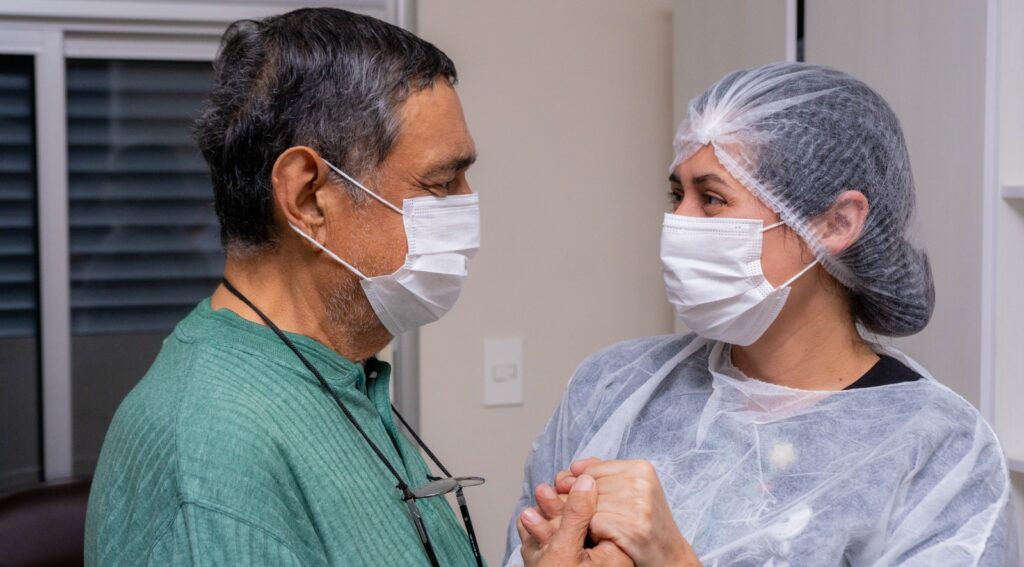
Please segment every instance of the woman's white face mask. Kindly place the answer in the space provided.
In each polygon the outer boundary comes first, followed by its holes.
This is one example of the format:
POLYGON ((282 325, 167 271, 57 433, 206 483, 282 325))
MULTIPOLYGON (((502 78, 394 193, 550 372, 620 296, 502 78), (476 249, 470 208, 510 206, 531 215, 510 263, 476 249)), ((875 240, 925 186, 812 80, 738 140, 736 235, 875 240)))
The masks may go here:
POLYGON ((688 217, 667 213, 664 220, 661 241, 661 257, 667 294, 681 321, 701 337, 746 347, 760 338, 780 313, 790 293, 790 285, 816 265, 817 259, 777 288, 768 281, 762 270, 761 259, 764 232, 782 226, 781 222, 765 227, 761 220, 712 217, 688 217))
POLYGON ((363 290, 374 311, 387 330, 394 336, 438 320, 455 306, 468 271, 468 262, 479 249, 480 235, 479 198, 477 194, 436 197, 419 197, 405 200, 401 209, 369 190, 356 180, 325 160, 329 167, 373 198, 403 216, 408 249, 405 263, 395 273, 369 277, 331 251, 294 225, 290 225, 294 231, 360 278, 363 290))

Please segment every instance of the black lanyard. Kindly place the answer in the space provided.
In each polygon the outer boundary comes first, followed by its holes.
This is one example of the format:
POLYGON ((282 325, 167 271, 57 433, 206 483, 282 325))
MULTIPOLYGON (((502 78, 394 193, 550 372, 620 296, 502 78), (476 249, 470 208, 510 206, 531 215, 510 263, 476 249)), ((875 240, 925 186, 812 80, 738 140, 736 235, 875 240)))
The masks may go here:
MULTIPOLYGON (((221 280, 226 289, 238 298, 257 314, 264 322, 299 359, 302 363, 317 379, 324 390, 329 394, 345 417, 361 436, 377 457, 384 465, 397 482, 396 487, 401 493, 407 504, 420 537, 432 566, 439 567, 439 563, 430 541, 415 503, 416 497, 411 489, 388 459, 360 425, 342 401, 330 387, 322 375, 278 326, 228 281, 226 277, 221 280)), ((462 487, 456 488, 456 494, 473 553, 478 567, 484 567, 462 487)), ((417 443, 448 478, 453 478, 449 472, 392 404, 392 410, 417 443)))

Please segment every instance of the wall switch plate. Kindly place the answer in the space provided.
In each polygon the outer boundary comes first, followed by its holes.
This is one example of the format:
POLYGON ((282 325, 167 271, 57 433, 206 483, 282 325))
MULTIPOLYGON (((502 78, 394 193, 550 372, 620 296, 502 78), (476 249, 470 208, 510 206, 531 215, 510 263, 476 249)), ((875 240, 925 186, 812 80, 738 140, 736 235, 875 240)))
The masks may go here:
POLYGON ((484 338, 484 391, 483 406, 500 406, 523 405, 523 370, 522 337, 513 337, 511 338, 484 338))

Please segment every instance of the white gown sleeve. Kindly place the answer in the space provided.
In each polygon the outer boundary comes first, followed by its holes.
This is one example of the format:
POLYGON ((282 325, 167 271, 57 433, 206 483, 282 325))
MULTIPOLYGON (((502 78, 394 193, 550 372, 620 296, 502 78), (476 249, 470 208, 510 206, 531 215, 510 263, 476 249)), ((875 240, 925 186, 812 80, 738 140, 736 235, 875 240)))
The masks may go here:
POLYGON ((1002 452, 991 429, 979 418, 973 431, 967 429, 947 438, 927 456, 907 482, 898 497, 885 549, 877 564, 889 565, 970 565, 1000 567, 1019 564, 1019 554, 1008 473, 1002 452))

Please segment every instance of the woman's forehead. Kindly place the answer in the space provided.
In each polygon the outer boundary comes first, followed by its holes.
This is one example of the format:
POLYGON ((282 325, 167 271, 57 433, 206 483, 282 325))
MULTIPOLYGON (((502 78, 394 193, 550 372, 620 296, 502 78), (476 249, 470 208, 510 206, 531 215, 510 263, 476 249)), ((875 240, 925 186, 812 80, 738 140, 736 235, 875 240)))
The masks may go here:
POLYGON ((738 181, 722 166, 714 152, 713 147, 709 145, 702 148, 678 165, 670 176, 670 180, 681 183, 697 185, 697 184, 718 183, 737 189, 747 189, 738 181))

